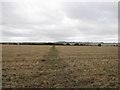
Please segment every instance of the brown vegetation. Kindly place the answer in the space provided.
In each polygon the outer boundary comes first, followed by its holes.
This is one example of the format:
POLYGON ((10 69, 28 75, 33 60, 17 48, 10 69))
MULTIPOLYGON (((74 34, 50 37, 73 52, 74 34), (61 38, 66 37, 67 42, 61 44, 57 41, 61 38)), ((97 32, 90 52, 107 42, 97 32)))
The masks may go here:
POLYGON ((117 87, 118 85, 118 47, 108 47, 88 46, 58 46, 54 47, 48 46, 43 46, 35 45, 37 46, 31 45, 4 45, 2 46, 3 52, 2 50, 3 64, 3 88, 22 88, 26 87, 31 88, 67 88, 90 88, 117 87))

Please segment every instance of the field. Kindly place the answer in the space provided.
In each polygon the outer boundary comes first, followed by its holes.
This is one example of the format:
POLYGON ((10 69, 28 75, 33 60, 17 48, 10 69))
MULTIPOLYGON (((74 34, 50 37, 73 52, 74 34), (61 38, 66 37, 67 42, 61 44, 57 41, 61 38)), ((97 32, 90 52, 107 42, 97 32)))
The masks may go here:
POLYGON ((59 46, 31 45, 3 45, 2 48, 2 55, 3 61, 2 65, 3 75, 2 79, 3 77, 2 85, 3 83, 3 88, 113 88, 118 86, 118 47, 114 47, 110 46, 106 47, 105 46, 101 47, 97 46, 59 46))

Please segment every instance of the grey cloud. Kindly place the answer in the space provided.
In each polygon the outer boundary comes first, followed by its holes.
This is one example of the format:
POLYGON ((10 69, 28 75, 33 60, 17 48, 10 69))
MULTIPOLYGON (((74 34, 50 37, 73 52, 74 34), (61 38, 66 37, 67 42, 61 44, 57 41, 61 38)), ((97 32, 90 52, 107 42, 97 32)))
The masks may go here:
POLYGON ((108 42, 106 41, 112 42, 117 41, 117 30, 118 32, 117 25, 117 3, 103 3, 105 2, 99 3, 91 2, 87 3, 73 2, 63 2, 59 4, 60 3, 56 3, 59 5, 58 7, 47 6, 47 2, 43 1, 41 5, 39 0, 39 3, 30 3, 6 2, 2 3, 2 7, 3 13, 2 11, 3 21, 3 41, 61 41, 59 40, 68 41, 103 41, 108 42))
POLYGON ((106 3, 108 2, 87 2, 89 3, 81 2, 66 2, 68 3, 64 3, 63 6, 64 8, 62 9, 66 12, 67 16, 72 18, 79 19, 87 21, 93 22, 97 23, 96 22, 100 23, 100 22, 104 23, 107 22, 107 23, 115 21, 114 22, 117 20, 117 14, 118 16, 117 11, 118 11, 117 8, 117 3, 112 2, 106 3))
MULTIPOLYGON (((50 13, 46 13, 48 12, 47 9, 45 13, 45 11, 41 13, 38 12, 40 12, 39 9, 37 14, 39 15, 37 15, 38 17, 37 16, 38 21, 34 22, 34 19, 37 18, 31 15, 27 15, 31 17, 32 18, 27 17, 27 16, 22 10, 26 9, 25 4, 23 9, 22 4, 23 3, 18 3, 20 4, 13 2, 5 2, 3 3, 2 4, 2 8, 3 12, 2 13, 3 19, 3 23, 4 25, 15 26, 22 26, 20 27, 24 26, 27 27, 25 26, 37 25, 41 25, 39 26, 44 25, 48 25, 56 23, 59 23, 62 17, 59 15, 58 16, 54 14, 59 14, 54 12, 50 13), (41 16, 42 14, 43 18, 41 18, 41 16), (40 17, 41 19, 39 20, 40 17)), ((27 10, 26 11, 27 13, 27 10)))

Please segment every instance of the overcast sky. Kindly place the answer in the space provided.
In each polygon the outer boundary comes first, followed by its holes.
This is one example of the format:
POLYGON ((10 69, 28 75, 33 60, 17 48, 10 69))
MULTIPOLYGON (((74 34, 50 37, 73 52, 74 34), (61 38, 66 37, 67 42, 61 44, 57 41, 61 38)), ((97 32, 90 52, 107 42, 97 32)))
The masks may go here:
POLYGON ((79 2, 74 0, 70 0, 70 2, 69 2, 65 0, 24 0, 20 2, 14 1, 9 0, 9 2, 2 2, 2 24, 3 28, 2 33, 2 41, 15 41, 19 42, 24 41, 31 41, 35 42, 35 41, 39 42, 48 41, 75 41, 86 42, 90 41, 95 42, 117 42, 118 40, 118 3, 116 2, 79 2))

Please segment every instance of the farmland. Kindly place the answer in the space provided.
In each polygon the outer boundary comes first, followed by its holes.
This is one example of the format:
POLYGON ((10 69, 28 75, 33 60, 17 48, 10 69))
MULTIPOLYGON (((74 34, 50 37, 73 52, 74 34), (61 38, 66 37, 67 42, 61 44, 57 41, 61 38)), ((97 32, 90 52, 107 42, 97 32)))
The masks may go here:
POLYGON ((38 45, 3 45, 2 48, 2 66, 3 77, 2 85, 3 83, 3 88, 67 88, 113 88, 118 86, 118 47, 114 47, 110 46, 106 47, 105 46, 101 47, 95 46, 58 46, 38 45))

